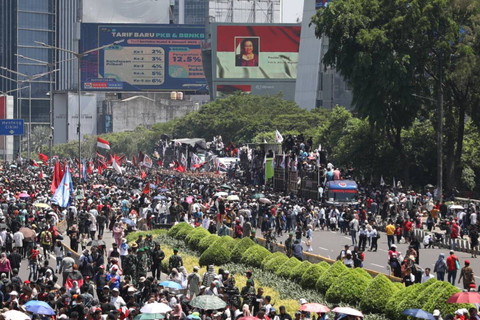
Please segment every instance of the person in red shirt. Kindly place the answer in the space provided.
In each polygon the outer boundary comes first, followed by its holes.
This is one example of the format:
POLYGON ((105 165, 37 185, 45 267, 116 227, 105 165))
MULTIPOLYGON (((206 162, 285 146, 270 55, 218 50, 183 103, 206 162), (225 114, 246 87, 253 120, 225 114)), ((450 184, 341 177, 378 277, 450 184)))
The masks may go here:
POLYGON ((453 285, 455 285, 456 274, 458 269, 460 265, 458 257, 454 254, 454 250, 450 250, 450 256, 446 259, 447 267, 447 272, 448 276, 447 280, 453 285))
POLYGON ((454 250, 455 250, 456 246, 456 239, 459 238, 459 234, 460 228, 456 221, 454 221, 451 228, 451 232, 450 236, 451 240, 451 249, 454 250))
POLYGON ((413 230, 413 225, 409 218, 407 218, 403 224, 403 229, 404 233, 405 243, 409 243, 410 242, 411 234, 413 230))

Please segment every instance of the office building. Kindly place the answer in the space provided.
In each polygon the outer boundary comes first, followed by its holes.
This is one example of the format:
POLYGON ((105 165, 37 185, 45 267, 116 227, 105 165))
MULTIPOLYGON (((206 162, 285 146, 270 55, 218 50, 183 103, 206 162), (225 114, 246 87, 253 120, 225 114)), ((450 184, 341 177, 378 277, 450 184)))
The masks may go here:
POLYGON ((322 62, 323 57, 328 48, 328 38, 324 37, 318 39, 315 35, 315 30, 314 26, 309 26, 312 16, 315 15, 317 6, 325 1, 319 0, 305 0, 301 34, 298 64, 298 71, 295 92, 295 101, 301 108, 312 109, 318 107, 322 107, 330 109, 338 105, 351 109, 352 96, 352 92, 340 74, 337 73, 335 69, 330 68, 326 68, 322 62))

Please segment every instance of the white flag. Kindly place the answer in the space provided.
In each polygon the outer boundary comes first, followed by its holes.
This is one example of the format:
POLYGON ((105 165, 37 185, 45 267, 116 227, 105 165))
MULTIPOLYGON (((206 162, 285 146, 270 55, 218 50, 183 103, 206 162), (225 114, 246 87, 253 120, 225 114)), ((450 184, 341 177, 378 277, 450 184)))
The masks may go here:
POLYGON ((385 185, 385 182, 383 178, 383 176, 382 174, 380 181, 380 185, 383 186, 385 185))
POLYGON ((276 128, 275 136, 276 134, 276 143, 281 143, 283 142, 283 138, 279 131, 276 128))
POLYGON ((285 154, 283 154, 282 161, 280 165, 281 168, 285 169, 285 154))
POLYGON ((122 174, 122 169, 119 165, 115 159, 114 157, 112 160, 112 166, 117 173, 122 174))

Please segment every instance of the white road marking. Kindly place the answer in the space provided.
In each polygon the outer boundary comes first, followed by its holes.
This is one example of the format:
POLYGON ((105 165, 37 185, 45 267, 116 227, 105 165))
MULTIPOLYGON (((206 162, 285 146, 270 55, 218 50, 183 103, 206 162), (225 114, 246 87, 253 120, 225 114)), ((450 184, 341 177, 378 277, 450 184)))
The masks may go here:
POLYGON ((329 249, 321 247, 318 247, 319 249, 327 251, 331 251, 329 249))
POLYGON ((373 263, 370 263, 371 265, 383 268, 385 268, 385 266, 373 263))

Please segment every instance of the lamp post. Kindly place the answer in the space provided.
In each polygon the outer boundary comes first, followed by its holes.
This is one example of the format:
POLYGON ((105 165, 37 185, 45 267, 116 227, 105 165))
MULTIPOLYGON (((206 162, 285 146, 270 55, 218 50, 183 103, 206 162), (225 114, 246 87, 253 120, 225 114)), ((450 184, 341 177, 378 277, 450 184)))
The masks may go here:
POLYGON ((18 57, 27 60, 39 63, 48 67, 50 72, 49 87, 49 122, 50 126, 49 149, 49 158, 50 164, 52 160, 53 138, 54 134, 53 113, 53 85, 54 81, 53 77, 55 65, 61 63, 73 60, 76 58, 66 59, 58 62, 52 63, 25 56, 18 54, 14 55, 18 57))
POLYGON ((31 84, 33 80, 40 78, 44 76, 58 71, 60 69, 56 69, 51 71, 33 75, 30 76, 20 72, 9 69, 5 67, 0 67, 0 69, 4 70, 17 75, 21 76, 25 78, 26 79, 21 81, 24 82, 28 82, 29 92, 29 116, 28 131, 27 138, 28 158, 30 161, 31 155, 31 142, 30 140, 31 134, 31 84))
MULTIPOLYGON (((78 84, 77 90, 78 98, 78 122, 77 126, 78 140, 78 152, 79 162, 81 162, 81 101, 81 59, 90 53, 95 52, 119 44, 125 41, 122 39, 109 44, 105 45, 92 49, 87 50, 83 52, 77 52, 63 48, 52 46, 42 42, 35 41, 35 43, 40 45, 44 47, 69 53, 75 56, 78 62, 78 80, 77 78, 78 84)), ((78 167, 78 174, 79 180, 81 175, 80 164, 78 167)))

